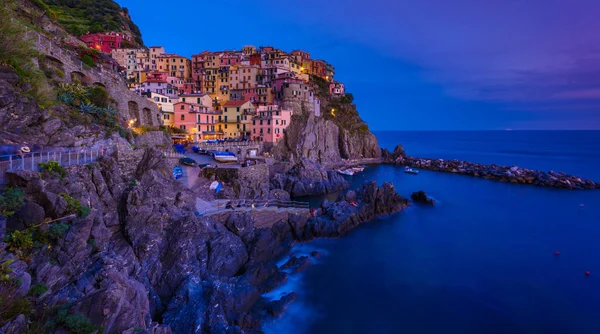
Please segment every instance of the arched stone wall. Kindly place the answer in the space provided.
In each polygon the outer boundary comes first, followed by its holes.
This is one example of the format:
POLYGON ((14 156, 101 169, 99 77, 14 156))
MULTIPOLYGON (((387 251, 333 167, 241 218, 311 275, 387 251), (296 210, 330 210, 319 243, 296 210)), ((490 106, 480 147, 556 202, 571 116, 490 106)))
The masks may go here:
POLYGON ((134 118, 134 124, 135 126, 139 126, 144 123, 143 122, 140 112, 138 103, 134 101, 129 101, 128 104, 128 108, 130 120, 134 118))
POLYGON ((143 108, 142 110, 143 114, 144 120, 143 119, 144 124, 153 124, 152 114, 149 108, 143 108))

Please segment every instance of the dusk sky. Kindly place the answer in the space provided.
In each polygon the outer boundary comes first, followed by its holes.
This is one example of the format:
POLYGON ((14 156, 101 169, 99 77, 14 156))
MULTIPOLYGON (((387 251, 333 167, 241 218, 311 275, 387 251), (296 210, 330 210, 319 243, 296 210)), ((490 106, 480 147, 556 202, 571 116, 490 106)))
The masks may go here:
POLYGON ((264 46, 269 45, 288 51, 302 49, 310 52, 313 57, 327 60, 336 67, 336 79, 346 84, 347 91, 353 93, 360 114, 373 130, 428 130, 527 129, 600 129, 600 0, 415 0, 411 1, 371 0, 306 0, 299 2, 260 0, 201 1, 185 0, 170 2, 150 0, 116 0, 129 9, 134 21, 140 28, 146 45, 163 45, 168 52, 188 56, 206 50, 239 50, 244 45, 264 46))

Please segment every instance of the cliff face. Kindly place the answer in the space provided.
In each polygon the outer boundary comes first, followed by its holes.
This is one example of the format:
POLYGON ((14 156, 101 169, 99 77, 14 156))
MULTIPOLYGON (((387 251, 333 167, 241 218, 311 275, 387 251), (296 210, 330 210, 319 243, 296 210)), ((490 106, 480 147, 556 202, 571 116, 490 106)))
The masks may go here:
POLYGON ((361 120, 354 106, 349 104, 340 104, 327 99, 322 99, 321 117, 311 113, 295 113, 282 141, 274 148, 275 156, 286 158, 294 162, 306 158, 320 163, 327 167, 333 167, 340 164, 343 158, 347 160, 377 158, 381 158, 381 152, 376 137, 369 131, 367 126, 361 120), (334 108, 334 116, 330 113, 334 108))

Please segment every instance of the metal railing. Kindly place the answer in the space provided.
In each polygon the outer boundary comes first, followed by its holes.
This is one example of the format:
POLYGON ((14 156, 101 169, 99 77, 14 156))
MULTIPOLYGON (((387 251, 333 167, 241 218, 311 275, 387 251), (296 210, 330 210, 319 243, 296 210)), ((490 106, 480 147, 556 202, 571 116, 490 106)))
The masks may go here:
POLYGON ((211 148, 224 146, 228 147, 239 146, 246 146, 261 145, 264 143, 260 141, 240 141, 236 142, 232 142, 210 143, 202 142, 204 143, 198 143, 196 146, 199 148, 211 148))
POLYGON ((28 170, 41 171, 40 163, 52 161, 56 161, 62 166, 66 167, 91 163, 97 161, 99 157, 104 155, 105 151, 101 149, 97 150, 73 150, 59 151, 37 152, 0 156, 0 184, 5 184, 7 181, 6 172, 21 170, 28 170))
POLYGON ((180 153, 172 151, 163 151, 163 156, 168 159, 178 159, 186 157, 185 154, 180 153))

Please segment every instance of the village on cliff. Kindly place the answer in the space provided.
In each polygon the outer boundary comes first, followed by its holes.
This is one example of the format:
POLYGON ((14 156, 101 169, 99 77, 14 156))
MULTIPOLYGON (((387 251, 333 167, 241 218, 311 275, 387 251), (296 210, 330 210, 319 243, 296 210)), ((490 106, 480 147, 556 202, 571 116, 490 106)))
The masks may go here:
POLYGON ((146 97, 156 104, 160 112, 159 124, 177 129, 172 138, 192 142, 205 142, 209 140, 250 140, 275 143, 281 140, 294 112, 300 106, 318 116, 320 112, 320 102, 316 95, 317 85, 326 87, 331 98, 345 98, 344 84, 334 81, 335 70, 333 66, 325 61, 312 59, 309 53, 297 49, 289 53, 270 46, 258 47, 244 46, 241 51, 205 51, 193 55, 191 60, 183 56, 167 53, 163 46, 152 46, 148 48, 131 48, 130 38, 125 33, 103 32, 84 35, 80 37, 90 48, 109 55, 118 63, 120 71, 127 79, 131 90, 146 97))

